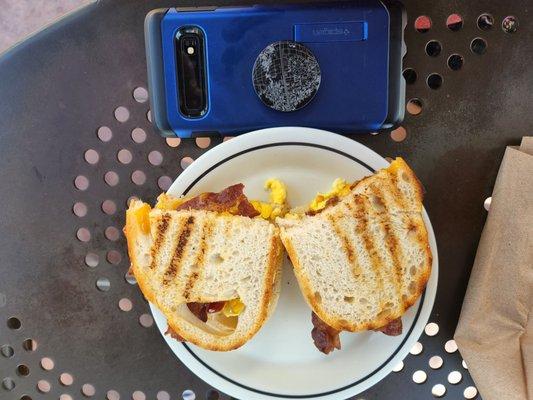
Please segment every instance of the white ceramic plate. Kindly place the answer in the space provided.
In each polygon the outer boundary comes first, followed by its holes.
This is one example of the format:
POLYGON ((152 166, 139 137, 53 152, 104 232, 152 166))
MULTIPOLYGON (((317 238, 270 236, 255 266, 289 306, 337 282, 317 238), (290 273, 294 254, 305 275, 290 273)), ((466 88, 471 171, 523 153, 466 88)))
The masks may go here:
MULTIPOLYGON (((158 327, 171 349, 184 364, 199 377, 222 392, 242 400, 302 399, 341 400, 355 395, 374 385, 392 371, 393 367, 404 358, 422 333, 430 315, 436 293, 438 270, 437 248, 431 224, 424 210, 424 220, 428 230, 433 259, 433 270, 424 295, 403 317, 403 334, 394 338, 374 332, 341 334, 342 350, 325 355, 316 350, 311 338, 311 311, 302 298, 288 260, 284 266, 281 294, 276 311, 255 337, 243 347, 231 352, 222 353, 206 351, 193 345, 181 343, 164 334, 167 328, 166 318, 151 304, 151 309, 158 327)), ((263 187, 265 179, 276 177, 287 183, 290 205, 305 205, 319 191, 327 191, 333 180, 339 176, 351 182, 388 165, 386 160, 360 143, 332 133, 313 129, 287 127, 261 130, 240 136, 217 146, 200 157, 180 175, 168 191, 175 195, 195 195, 207 191, 218 191, 232 184, 245 183, 245 192, 250 199, 268 199, 263 187)))

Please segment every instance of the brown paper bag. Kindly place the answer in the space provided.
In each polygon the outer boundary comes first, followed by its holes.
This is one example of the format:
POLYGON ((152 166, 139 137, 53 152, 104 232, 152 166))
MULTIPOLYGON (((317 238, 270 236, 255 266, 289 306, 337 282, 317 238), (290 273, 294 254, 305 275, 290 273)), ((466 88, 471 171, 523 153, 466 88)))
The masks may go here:
POLYGON ((533 400, 533 137, 524 137, 519 148, 507 147, 495 184, 489 214, 482 234, 455 336, 459 349, 484 400, 533 400))

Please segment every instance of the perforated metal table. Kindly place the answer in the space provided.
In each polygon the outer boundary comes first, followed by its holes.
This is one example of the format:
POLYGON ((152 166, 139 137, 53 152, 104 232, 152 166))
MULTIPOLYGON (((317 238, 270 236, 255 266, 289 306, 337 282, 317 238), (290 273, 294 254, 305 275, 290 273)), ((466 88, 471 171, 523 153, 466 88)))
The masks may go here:
MULTIPOLYGON (((142 21, 149 9, 177 5, 168 1, 103 0, 90 5, 61 20, 4 54, 0 59, 0 305, 0 399, 77 399, 87 397, 102 399, 192 399, 228 399, 191 374, 170 352, 154 325, 148 307, 131 277, 127 275, 128 263, 121 231, 127 199, 134 194, 151 201, 194 159, 223 139, 165 140, 154 133, 149 121, 142 21)), ((490 1, 406 0, 409 21, 405 32, 408 51, 404 61, 409 111, 400 130, 357 136, 358 140, 384 156, 404 156, 416 170, 427 191, 425 203, 438 238, 440 265, 439 290, 430 323, 419 343, 394 373, 355 399, 429 399, 440 395, 451 399, 474 398, 477 392, 452 338, 486 212, 482 204, 490 194, 505 145, 514 144, 533 126, 533 75, 529 71, 533 56, 527 0, 490 1)))

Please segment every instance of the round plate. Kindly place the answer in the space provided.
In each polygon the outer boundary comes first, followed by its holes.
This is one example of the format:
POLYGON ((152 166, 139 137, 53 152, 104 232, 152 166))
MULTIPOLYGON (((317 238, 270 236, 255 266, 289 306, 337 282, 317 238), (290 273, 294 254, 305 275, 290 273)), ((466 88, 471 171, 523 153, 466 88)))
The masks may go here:
MULTIPOLYGON (((210 352, 189 344, 179 342, 164 334, 167 328, 166 318, 151 304, 151 309, 158 327, 171 349, 186 366, 203 380, 228 395, 244 400, 269 399, 299 399, 342 400, 355 395, 374 385, 392 371, 393 367, 404 358, 422 333, 430 315, 436 293, 438 272, 437 249, 433 230, 425 210, 424 219, 428 232, 433 258, 432 273, 425 292, 416 304, 402 317, 404 329, 402 336, 390 337, 377 332, 341 333, 342 350, 325 355, 316 350, 311 338, 311 312, 301 295, 289 261, 285 261, 280 299, 275 312, 255 337, 242 347, 232 352, 210 352)), ((172 195, 195 195, 208 191, 217 191, 236 183, 244 183, 247 196, 251 199, 267 199, 268 195, 262 187, 266 179, 276 177, 285 182, 288 189, 288 199, 291 206, 307 204, 320 191, 328 190, 333 180, 339 176, 351 182, 388 166, 388 162, 376 153, 355 141, 329 132, 306 128, 285 127, 262 130, 243 135, 223 143, 202 155, 180 175, 169 190, 172 195)))

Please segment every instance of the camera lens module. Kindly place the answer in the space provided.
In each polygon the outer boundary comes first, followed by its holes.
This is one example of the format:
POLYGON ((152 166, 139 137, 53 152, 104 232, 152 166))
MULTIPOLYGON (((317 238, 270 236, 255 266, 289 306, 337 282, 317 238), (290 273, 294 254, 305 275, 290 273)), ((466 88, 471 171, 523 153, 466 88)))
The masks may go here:
POLYGON ((185 116, 189 118, 199 118, 207 112, 207 89, 205 65, 204 38, 202 32, 198 29, 194 27, 187 27, 179 30, 176 39, 176 57, 178 85, 178 95, 180 108, 180 112, 185 116))

